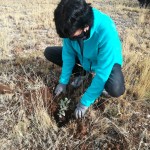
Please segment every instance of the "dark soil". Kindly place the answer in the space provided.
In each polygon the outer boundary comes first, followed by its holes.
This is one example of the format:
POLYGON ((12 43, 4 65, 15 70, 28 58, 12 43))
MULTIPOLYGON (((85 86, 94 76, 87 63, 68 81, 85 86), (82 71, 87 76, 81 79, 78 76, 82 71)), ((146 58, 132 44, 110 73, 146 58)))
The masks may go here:
POLYGON ((93 104, 93 109, 98 110, 100 110, 102 113, 105 109, 105 105, 108 103, 107 99, 103 98, 100 98, 97 100, 98 101, 93 104))
POLYGON ((52 89, 46 86, 36 90, 27 91, 23 93, 22 93, 24 97, 25 103, 26 111, 28 115, 32 114, 34 110, 34 105, 37 105, 38 101, 38 96, 40 95, 44 103, 44 107, 46 107, 49 115, 53 118, 54 118, 58 126, 58 127, 62 127, 69 123, 70 120, 74 119, 74 110, 73 105, 75 104, 71 103, 69 104, 69 108, 66 112, 65 110, 65 117, 60 118, 58 114, 60 109, 59 104, 60 99, 65 98, 64 94, 58 97, 55 97, 52 89))
POLYGON ((65 118, 64 115, 61 119, 58 114, 59 112, 59 108, 58 106, 55 112, 54 110, 54 118, 56 122, 58 127, 62 127, 66 125, 73 119, 74 119, 74 113, 73 115, 74 111, 70 109, 65 112, 65 118))

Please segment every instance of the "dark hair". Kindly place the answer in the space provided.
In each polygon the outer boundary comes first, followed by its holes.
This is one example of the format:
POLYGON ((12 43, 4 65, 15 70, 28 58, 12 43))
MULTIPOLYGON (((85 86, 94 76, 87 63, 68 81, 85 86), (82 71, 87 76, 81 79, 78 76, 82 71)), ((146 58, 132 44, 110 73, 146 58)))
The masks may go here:
POLYGON ((79 29, 83 29, 87 26, 92 27, 94 18, 92 8, 90 5, 91 4, 86 3, 85 0, 61 0, 61 1, 58 5, 54 12, 54 20, 55 22, 56 30, 58 34, 61 38, 67 38, 71 36, 79 29))

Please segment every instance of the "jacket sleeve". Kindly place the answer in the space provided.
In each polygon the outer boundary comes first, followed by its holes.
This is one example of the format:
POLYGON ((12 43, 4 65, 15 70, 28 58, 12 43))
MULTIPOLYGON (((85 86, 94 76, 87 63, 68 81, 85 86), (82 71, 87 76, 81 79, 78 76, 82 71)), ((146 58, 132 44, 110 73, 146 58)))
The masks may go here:
MULTIPOLYGON (((88 106, 90 106, 101 94, 104 88, 104 86, 109 77, 110 74, 114 64, 116 63, 116 57, 122 57, 121 50, 122 50, 120 40, 114 24, 111 24, 108 29, 104 29, 102 32, 101 37, 102 37, 99 41, 99 47, 98 45, 99 51, 99 53, 97 57, 97 66, 95 70, 96 75, 95 76, 93 79, 91 84, 83 95, 80 101, 83 105, 88 106), (119 54, 115 55, 117 54, 115 53, 121 53, 119 54)), ((121 58, 117 58, 120 60, 121 60, 121 58)))
POLYGON ((72 70, 75 64, 75 52, 72 47, 71 45, 71 41, 70 40, 66 38, 67 39, 63 39, 63 45, 62 54, 62 58, 63 64, 61 74, 59 81, 59 83, 66 84, 68 84, 70 77, 72 73, 72 70))

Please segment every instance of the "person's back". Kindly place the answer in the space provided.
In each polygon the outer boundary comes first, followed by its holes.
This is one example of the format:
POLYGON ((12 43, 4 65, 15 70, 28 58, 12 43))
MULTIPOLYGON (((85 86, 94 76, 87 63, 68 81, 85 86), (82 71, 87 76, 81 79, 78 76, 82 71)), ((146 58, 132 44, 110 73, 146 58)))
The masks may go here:
MULTIPOLYGON (((82 57, 81 51, 78 43, 77 40, 71 40, 71 42, 69 38, 63 39, 67 42, 70 43, 73 51, 75 51, 81 63, 86 71, 91 71, 89 67, 90 66, 89 61, 91 61, 92 65, 92 71, 96 70, 93 68, 97 67, 97 60, 99 52, 103 50, 105 48, 108 53, 109 49, 112 53, 113 54, 106 58, 108 59, 114 59, 115 63, 122 65, 122 49, 119 37, 114 23, 110 17, 105 14, 94 8, 92 8, 93 12, 94 19, 93 24, 90 30, 90 35, 87 39, 83 40, 84 46, 83 51, 83 55, 82 57), (83 56, 84 57, 84 61, 82 63, 82 58, 83 56), (108 58, 112 56, 114 58, 108 58)), ((64 44, 64 48, 63 46, 64 52, 66 48, 67 49, 65 46, 69 44, 64 44)), ((67 57, 67 55, 64 55, 64 57, 67 57)))

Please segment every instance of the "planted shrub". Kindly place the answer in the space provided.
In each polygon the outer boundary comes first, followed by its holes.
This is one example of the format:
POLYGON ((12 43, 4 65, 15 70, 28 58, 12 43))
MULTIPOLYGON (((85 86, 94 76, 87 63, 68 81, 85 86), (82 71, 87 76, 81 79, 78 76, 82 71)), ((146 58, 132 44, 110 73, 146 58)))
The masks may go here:
POLYGON ((61 118, 64 116, 65 118, 65 111, 67 111, 69 107, 70 99, 66 98, 64 100, 62 99, 60 100, 59 107, 60 107, 58 115, 60 119, 61 118))

